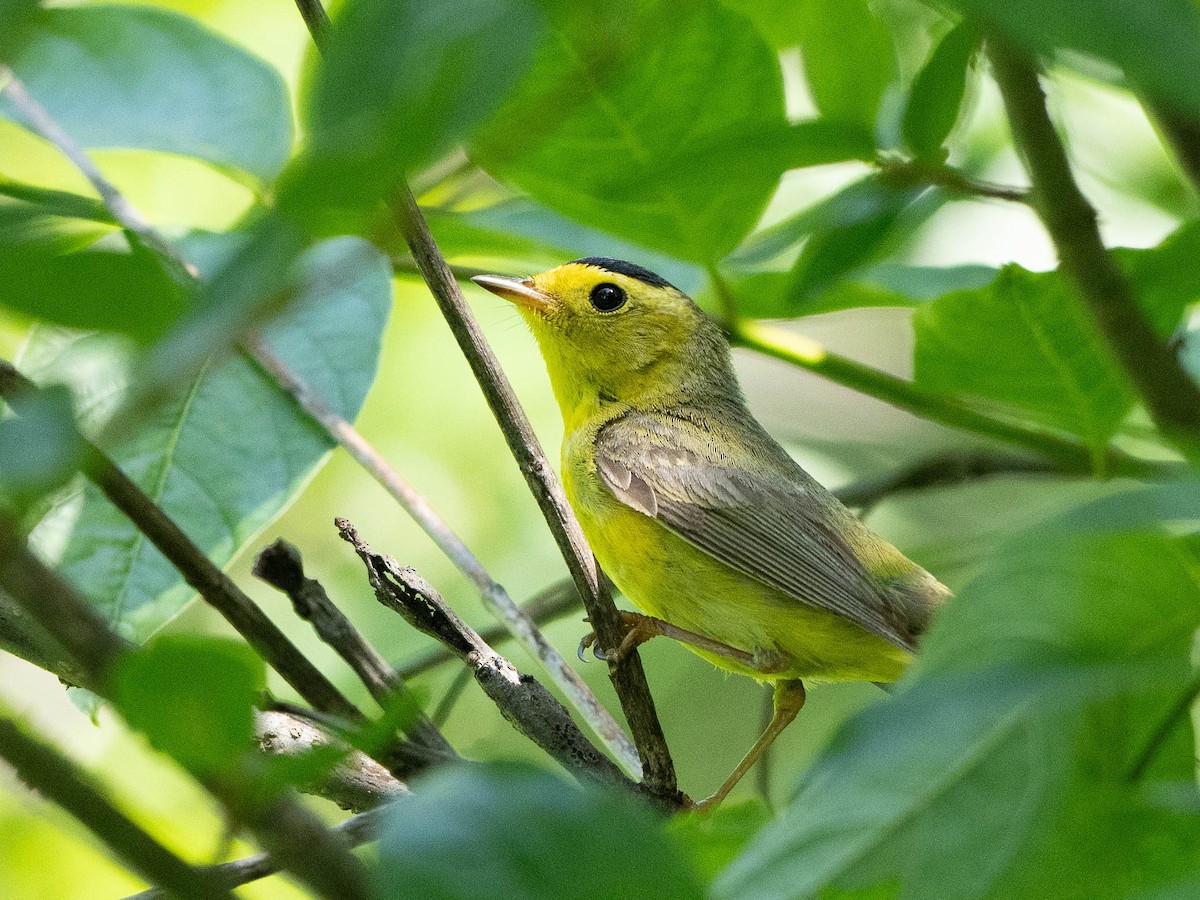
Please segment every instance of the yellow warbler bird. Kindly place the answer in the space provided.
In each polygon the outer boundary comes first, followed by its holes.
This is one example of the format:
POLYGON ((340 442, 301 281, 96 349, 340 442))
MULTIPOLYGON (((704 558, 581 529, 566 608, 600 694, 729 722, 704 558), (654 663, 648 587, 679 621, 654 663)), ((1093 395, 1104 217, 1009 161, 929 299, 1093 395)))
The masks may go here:
POLYGON ((648 616, 628 615, 630 630, 617 655, 659 633, 675 638, 719 667, 774 683, 775 714, 769 727, 722 786, 700 806, 718 804, 804 705, 804 681, 867 680, 886 683, 900 677, 932 613, 950 594, 934 577, 864 526, 768 435, 748 411, 732 367, 729 345, 721 329, 678 289, 640 265, 604 258, 583 258, 527 279, 478 275, 477 284, 517 305, 539 344, 563 418, 562 472, 566 492, 599 563, 624 595, 648 616))

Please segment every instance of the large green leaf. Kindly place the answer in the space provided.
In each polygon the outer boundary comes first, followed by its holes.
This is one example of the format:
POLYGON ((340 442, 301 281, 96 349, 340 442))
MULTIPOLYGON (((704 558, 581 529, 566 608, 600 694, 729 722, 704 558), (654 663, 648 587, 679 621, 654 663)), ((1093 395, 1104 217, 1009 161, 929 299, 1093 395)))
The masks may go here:
POLYGON ((860 125, 872 133, 884 93, 896 75, 895 53, 888 29, 871 9, 868 0, 805 0, 801 5, 801 51, 809 88, 818 109, 829 120, 860 125))
POLYGON ((563 215, 657 250, 694 261, 713 261, 737 243, 761 213, 780 175, 779 165, 757 165, 757 142, 785 130, 781 71, 775 54, 747 20, 713 0, 697 0, 682 7, 667 0, 604 2, 590 0, 558 7, 551 22, 552 36, 539 53, 528 77, 473 144, 473 157, 492 174, 519 187, 563 215), (696 154, 713 147, 729 147, 718 165, 690 165, 696 154))
POLYGON ((380 836, 377 882, 380 897, 410 896, 436 900, 476 898, 482 894, 531 900, 638 898, 671 900, 704 897, 699 881, 665 833, 662 822, 633 798, 568 784, 550 773, 522 766, 442 770, 422 783, 411 799, 392 805, 380 836))
POLYGON ((980 289, 949 294, 920 309, 914 320, 916 335, 914 378, 918 385, 933 392, 968 394, 1009 404, 1038 420, 1076 433, 1096 448, 1102 448, 1132 404, 1133 395, 1125 379, 1073 292, 1057 273, 1032 273, 1014 265, 1003 268, 994 283, 980 289))
POLYGON ((338 9, 327 47, 303 103, 308 148, 285 193, 289 203, 361 209, 386 196, 405 175, 468 136, 472 129, 494 110, 526 68, 543 32, 537 8, 527 0, 470 0, 450 4, 435 0, 350 0, 338 9))
MULTIPOLYGON (((259 368, 236 355, 188 383, 174 399, 156 408, 137 433, 109 450, 117 462, 217 564, 224 565, 289 503, 326 458, 332 442, 259 368)), ((390 303, 390 271, 386 260, 365 242, 347 238, 322 243, 302 257, 294 305, 264 329, 264 338, 285 363, 346 418, 353 420, 374 377, 381 338, 390 303)), ((90 484, 62 500, 33 533, 36 544, 127 638, 143 640, 183 607, 193 593, 171 566, 90 484)), ((121 397, 122 368, 114 365, 103 336, 38 329, 24 352, 23 367, 38 381, 66 378, 76 387, 80 415, 89 428, 101 423, 121 397)))
MULTIPOLYGON (((1125 521, 1114 513, 1100 530, 1083 518, 1073 528, 1063 519, 1011 540, 986 569, 939 613, 923 645, 918 674, 895 700, 883 702, 852 721, 821 756, 785 817, 767 829, 718 881, 717 897, 842 897, 873 889, 888 897, 1125 897, 1195 870, 1200 820, 1162 807, 1125 778, 1151 733, 1188 682, 1191 638, 1200 620, 1196 546, 1157 530, 1136 501, 1125 521)), ((1190 779, 1195 759, 1188 730, 1183 723, 1161 748, 1152 774, 1169 779, 1190 779)))
MULTIPOLYGON (((288 95, 281 77, 270 66, 187 17, 152 7, 123 5, 56 8, 41 11, 35 18, 31 37, 11 62, 31 94, 74 139, 89 148, 131 148, 163 151, 198 158, 225 170, 237 170, 264 181, 275 177, 290 153, 292 135, 288 95)), ((0 114, 23 124, 24 119, 7 98, 0 96, 0 114)))
MULTIPOLYGON (((951 0, 957 8, 1037 53, 1066 48, 1111 61, 1121 67, 1129 78, 1167 104, 1195 114, 1200 114, 1200 7, 1192 0, 1157 0, 1151 3, 1132 4, 1127 0, 1089 0, 1085 5, 1076 0, 1009 0, 1000 4, 989 0, 951 0)), ((1061 58, 1069 63, 1070 54, 1061 58)))

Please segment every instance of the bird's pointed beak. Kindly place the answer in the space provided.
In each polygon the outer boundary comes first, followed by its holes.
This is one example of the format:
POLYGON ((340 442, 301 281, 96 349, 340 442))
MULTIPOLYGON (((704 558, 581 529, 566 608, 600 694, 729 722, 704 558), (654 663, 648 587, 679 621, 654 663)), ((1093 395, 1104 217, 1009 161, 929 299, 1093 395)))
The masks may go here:
POLYGON ((522 279, 493 275, 475 275, 471 280, 487 290, 523 308, 540 313, 547 313, 551 308, 554 302, 550 296, 537 289, 531 279, 522 279))

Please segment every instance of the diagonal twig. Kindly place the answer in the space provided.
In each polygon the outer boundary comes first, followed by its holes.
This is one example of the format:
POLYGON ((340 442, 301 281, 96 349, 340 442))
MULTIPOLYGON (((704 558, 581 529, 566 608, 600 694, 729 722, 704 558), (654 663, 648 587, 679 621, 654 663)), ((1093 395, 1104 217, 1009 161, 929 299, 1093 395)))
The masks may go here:
MULTIPOLYGON (((539 626, 555 621, 581 609, 583 603, 571 579, 564 579, 543 590, 521 606, 523 614, 539 626)), ((444 647, 435 647, 398 666, 397 670, 404 678, 412 678, 455 658, 453 654, 444 647)), ((513 635, 505 626, 496 625, 479 632, 483 640, 492 645, 501 643, 513 635)))
MULTIPOLYGON (((402 186, 392 204, 394 214, 417 263, 474 374, 558 546, 582 598, 600 647, 613 648, 619 646, 626 632, 610 593, 603 588, 595 561, 558 480, 494 354, 483 335, 409 190, 402 186)), ((676 803, 682 802, 671 758, 638 653, 609 657, 609 673, 638 749, 644 783, 652 795, 676 803)))
POLYGON ((390 465, 358 431, 294 373, 290 371, 260 339, 253 335, 245 342, 253 356, 318 424, 366 470, 418 524, 440 549, 475 585, 485 603, 530 654, 540 661, 555 683, 602 741, 630 772, 640 775, 640 764, 636 747, 580 677, 545 637, 532 619, 523 612, 448 524, 419 492, 390 465))
POLYGON ((534 678, 523 675, 481 639, 478 633, 458 617, 434 588, 413 569, 399 566, 392 558, 374 552, 346 519, 338 519, 337 524, 342 538, 353 547, 365 566, 376 597, 383 605, 397 612, 416 629, 443 643, 470 668, 477 682, 511 724, 578 778, 635 789, 637 785, 626 778, 615 764, 589 742, 572 720, 566 709, 534 678))
MULTIPOLYGON (((405 694, 407 688, 404 681, 351 623, 330 599, 321 584, 305 575, 301 558, 297 549, 283 540, 278 540, 260 552, 253 566, 253 574, 288 596, 298 616, 311 623, 321 639, 336 651, 353 670, 383 709, 388 710, 396 698, 405 694)), ((414 719, 404 727, 407 737, 448 761, 458 758, 457 754, 438 729, 423 713, 417 712, 414 719)))
POLYGON ((988 53, 1009 121, 1015 145, 1029 173, 1033 188, 1033 205, 1053 242, 1062 267, 1107 344, 1135 388, 1159 430, 1189 459, 1200 462, 1200 386, 1184 369, 1175 351, 1157 333, 1137 302, 1133 287, 1103 243, 1095 211, 1080 189, 1071 170, 1066 151, 1050 117, 1034 59, 1000 39, 988 41, 988 53))

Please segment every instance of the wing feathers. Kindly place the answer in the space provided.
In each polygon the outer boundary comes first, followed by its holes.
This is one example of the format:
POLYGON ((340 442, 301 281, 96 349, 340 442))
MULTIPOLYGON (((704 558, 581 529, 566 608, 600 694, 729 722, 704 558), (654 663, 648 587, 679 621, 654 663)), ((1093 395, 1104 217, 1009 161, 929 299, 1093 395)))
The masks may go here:
POLYGON ((777 457, 746 459, 741 465, 715 443, 695 434, 697 422, 635 414, 612 421, 600 431, 595 445, 597 468, 603 482, 624 504, 659 521, 714 558, 804 603, 835 613, 906 649, 913 650, 914 638, 904 616, 839 534, 838 525, 845 526, 844 514, 832 499, 816 494, 822 490, 779 450, 777 457))

